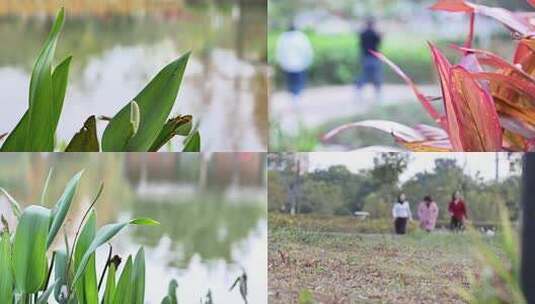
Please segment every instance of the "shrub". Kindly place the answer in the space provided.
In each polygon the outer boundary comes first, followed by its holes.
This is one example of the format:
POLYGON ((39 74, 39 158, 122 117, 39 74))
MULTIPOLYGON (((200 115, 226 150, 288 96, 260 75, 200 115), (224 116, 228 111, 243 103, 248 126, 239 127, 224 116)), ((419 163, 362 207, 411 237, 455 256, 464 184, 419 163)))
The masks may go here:
POLYGON ((471 18, 469 33, 464 46, 453 46, 462 55, 458 64, 452 65, 437 47, 430 43, 431 54, 439 77, 443 95, 436 99, 442 99, 444 111, 438 111, 432 103, 435 98, 431 98, 420 92, 410 78, 397 66, 381 53, 374 53, 377 57, 386 63, 407 82, 430 116, 435 121, 436 126, 420 124, 413 128, 392 121, 368 120, 343 125, 327 133, 322 140, 326 141, 344 130, 356 127, 367 127, 374 128, 390 133, 402 147, 414 151, 530 151, 535 150, 535 78, 535 27, 526 17, 501 9, 478 5, 462 0, 439 0, 431 9, 455 12, 463 12, 469 14, 471 18), (472 42, 474 35, 474 22, 476 13, 494 18, 509 28, 518 39, 515 55, 512 64, 492 53, 472 48, 472 42))

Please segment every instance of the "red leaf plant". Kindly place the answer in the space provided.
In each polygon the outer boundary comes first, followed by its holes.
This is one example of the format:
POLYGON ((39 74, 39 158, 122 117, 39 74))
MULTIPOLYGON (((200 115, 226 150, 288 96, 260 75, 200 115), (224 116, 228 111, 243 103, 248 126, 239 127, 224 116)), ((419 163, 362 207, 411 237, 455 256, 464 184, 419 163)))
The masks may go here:
MULTIPOLYGON (((431 99, 422 93, 413 82, 400 68, 381 53, 373 54, 385 63, 409 85, 427 112, 439 126, 418 125, 411 127, 388 121, 378 120, 368 120, 340 126, 324 135, 322 140, 327 141, 346 129, 356 127, 370 127, 390 133, 398 143, 408 150, 417 151, 535 151, 535 24, 529 20, 535 16, 531 13, 513 13, 505 9, 480 5, 462 0, 439 0, 430 8, 434 11, 462 12, 470 15, 470 30, 464 46, 451 46, 463 55, 457 64, 451 64, 436 46, 429 42, 433 61, 440 80, 444 112, 437 110, 432 103, 431 99), (472 48, 475 15, 483 15, 497 20, 510 30, 515 38, 517 46, 512 63, 490 52, 472 48)), ((530 4, 535 5, 535 0, 528 0, 530 4)))

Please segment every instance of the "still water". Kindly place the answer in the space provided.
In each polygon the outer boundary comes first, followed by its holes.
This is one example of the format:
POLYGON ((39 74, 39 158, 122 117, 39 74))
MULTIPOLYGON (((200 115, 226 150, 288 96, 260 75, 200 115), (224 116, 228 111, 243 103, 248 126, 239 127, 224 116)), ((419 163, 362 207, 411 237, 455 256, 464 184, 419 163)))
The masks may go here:
MULTIPOLYGON (((265 159, 263 154, 247 154, 216 153, 211 155, 162 153, 156 154, 49 154, 5 153, 0 156, 0 186, 6 189, 24 205, 38 200, 49 168, 54 168, 45 205, 53 206, 69 178, 78 170, 86 169, 66 223, 68 236, 72 239, 82 215, 101 183, 104 182, 104 190, 96 208, 98 226, 137 217, 150 217, 160 222, 159 226, 143 227, 129 227, 112 240, 113 252, 120 255, 125 262, 128 254, 134 255, 141 245, 146 249, 146 298, 148 303, 159 303, 166 293, 168 282, 174 278, 179 282, 178 297, 180 303, 198 303, 210 290, 215 303, 243 303, 238 290, 229 291, 229 287, 244 270, 248 274, 249 303, 267 303, 267 227, 266 194, 264 165, 265 159)), ((10 227, 15 227, 15 222, 4 197, 0 197, 0 214, 8 217, 10 227)), ((97 268, 99 274, 108 255, 108 246, 102 246, 97 253, 97 268)), ((60 247, 63 243, 60 236, 53 246, 60 247)))
MULTIPOLYGON (((57 134, 59 141, 67 142, 81 127, 85 119, 91 115, 112 116, 133 98, 155 74, 169 62, 192 50, 192 54, 173 114, 192 114, 195 120, 199 120, 203 151, 266 151, 267 125, 266 26, 266 5, 261 1, 228 1, 232 5, 220 6, 181 6, 174 9, 172 14, 164 14, 147 11, 141 13, 92 15, 88 13, 81 15, 66 7, 67 18, 58 45, 56 58, 57 62, 69 55, 73 56, 68 88, 62 117, 59 124, 57 134)), ((3 15, 0 9, 0 134, 11 130, 28 107, 28 91, 31 68, 45 39, 52 22, 51 16, 45 16, 39 11, 29 15, 3 15)), ((182 143, 181 138, 173 141, 172 150, 180 150, 182 143)), ((98 122, 99 134, 105 127, 105 122, 98 122)))

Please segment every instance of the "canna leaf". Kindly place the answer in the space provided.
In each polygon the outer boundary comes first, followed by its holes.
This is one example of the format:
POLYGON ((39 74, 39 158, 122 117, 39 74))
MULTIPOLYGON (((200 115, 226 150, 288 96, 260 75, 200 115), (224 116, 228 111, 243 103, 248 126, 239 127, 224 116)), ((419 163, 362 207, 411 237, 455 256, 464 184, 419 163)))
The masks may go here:
POLYGON ((145 286, 145 258, 144 249, 140 248, 137 253, 134 262, 133 266, 132 285, 132 292, 133 296, 132 303, 137 304, 144 304, 145 286))
POLYGON ((76 284, 83 274, 89 261, 89 260, 97 248, 102 245, 108 241, 112 238, 124 228, 130 224, 139 225, 153 225, 159 223, 149 218, 139 218, 126 222, 110 224, 104 226, 99 229, 89 247, 88 247, 76 269, 72 284, 76 284))
POLYGON ((67 267, 68 261, 68 254, 66 250, 63 249, 55 251, 54 260, 54 276, 56 280, 56 284, 54 290, 54 297, 58 303, 64 303, 66 299, 67 295, 63 292, 66 291, 68 279, 67 267))
POLYGON ((110 263, 108 270, 106 282, 106 286, 104 294, 104 299, 103 304, 112 304, 114 298, 116 286, 115 278, 116 274, 116 267, 114 263, 110 263))
MULTIPOLYGON (((56 98, 54 81, 52 75, 52 63, 59 34, 64 22, 64 9, 61 9, 57 16, 50 33, 40 54, 34 66, 31 77, 30 83, 28 121, 24 134, 26 137, 24 151, 53 151, 54 133, 57 122, 54 121, 55 117, 60 115, 56 111, 60 107, 61 88, 67 84, 58 83, 63 79, 65 75, 59 75, 56 77, 57 99, 56 98)), ((70 59, 68 58, 63 69, 68 69, 70 59)), ((61 101, 62 106, 63 100, 61 101)))
MULTIPOLYGON (((75 289, 78 303, 93 304, 98 304, 98 295, 97 280, 95 258, 95 254, 93 253, 88 262, 84 274, 75 286, 75 289)), ((84 226, 75 245, 74 258, 74 265, 75 269, 78 267, 84 254, 95 237, 96 229, 96 216, 94 210, 91 210, 84 226)))
POLYGON ((490 94, 473 78, 471 74, 462 67, 458 66, 451 69, 451 88, 454 98, 455 106, 454 104, 455 115, 461 127, 461 137, 462 151, 500 151, 502 146, 502 132, 494 102, 490 94))
POLYGON ((174 105, 178 92, 190 54, 188 53, 169 64, 161 70, 134 99, 139 107, 139 128, 135 135, 131 136, 129 131, 131 128, 130 116, 131 110, 131 104, 127 105, 115 115, 109 123, 104 132, 102 142, 102 151, 148 151, 159 135, 174 105))
POLYGON ((72 177, 66 186, 62 195, 57 202, 53 210, 53 217, 52 221, 48 235, 47 242, 47 249, 52 244, 57 233, 61 227, 64 221, 68 211, 70 207, 81 177, 84 171, 82 170, 72 177))
POLYGON ((430 9, 453 12, 476 13, 495 19, 507 27, 507 28, 524 36, 528 35, 528 34, 535 29, 527 22, 516 16, 508 10, 496 7, 490 7, 482 5, 478 5, 464 0, 438 0, 430 9))
POLYGON ((430 43, 430 48, 432 53, 433 61, 434 61, 441 84, 441 88, 443 97, 445 113, 446 113, 447 131, 454 150, 458 151, 462 151, 463 148, 461 138, 461 127, 456 115, 456 105, 453 99, 451 88, 451 84, 450 73, 451 65, 441 52, 436 47, 430 43))
POLYGON ((156 152, 176 135, 186 136, 191 133, 192 126, 191 122, 193 116, 187 115, 185 116, 178 116, 174 118, 168 120, 161 131, 149 150, 149 152, 156 152))
POLYGON ((13 292, 14 282, 14 277, 12 265, 12 251, 9 233, 3 231, 0 235, 0 303, 13 303, 14 296, 13 292))
POLYGON ((96 120, 95 116, 90 116, 85 122, 83 127, 77 132, 71 140, 66 148, 65 152, 99 152, 100 150, 97 134, 96 127, 96 120))
POLYGON ((118 281, 113 300, 113 304, 129 304, 133 303, 132 300, 132 293, 133 289, 132 282, 132 258, 133 257, 129 256, 118 281))
POLYGON ((32 205, 26 208, 21 215, 14 238, 13 253, 13 267, 15 279, 16 292, 27 294, 37 292, 43 284, 46 278, 47 267, 46 248, 48 231, 51 220, 49 209, 39 206, 32 205))
POLYGON ((8 200, 10 204, 12 210, 14 214, 19 219, 22 213, 21 208, 18 202, 4 189, 0 187, 0 190, 8 200))
POLYGON ((422 104, 426 110, 429 114, 437 123, 442 124, 443 120, 441 116, 437 111, 432 105, 429 99, 423 94, 420 91, 412 80, 395 64, 381 53, 372 51, 373 55, 385 63, 398 75, 409 85, 418 99, 422 104))

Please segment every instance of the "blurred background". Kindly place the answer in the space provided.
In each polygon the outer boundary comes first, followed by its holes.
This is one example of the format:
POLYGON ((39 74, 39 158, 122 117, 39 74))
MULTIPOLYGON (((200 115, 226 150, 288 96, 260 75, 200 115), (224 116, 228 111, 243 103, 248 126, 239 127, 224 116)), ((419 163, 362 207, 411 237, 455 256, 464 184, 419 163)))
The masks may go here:
MULTIPOLYGON (((469 16, 462 14, 437 12, 427 9, 437 1, 431 0, 297 0, 293 1, 269 0, 268 46, 269 62, 271 66, 270 78, 273 84, 270 89, 270 146, 272 151, 348 150, 370 145, 393 145, 391 137, 379 131, 367 130, 347 131, 340 135, 328 146, 324 146, 317 140, 321 135, 341 124, 367 119, 386 119, 410 125, 417 123, 433 124, 409 88, 398 76, 387 67, 383 67, 384 73, 382 91, 377 97, 372 85, 366 84, 358 94, 354 83, 362 73, 359 34, 364 30, 367 19, 371 17, 375 18, 375 29, 382 38, 379 50, 404 70, 419 86, 425 94, 432 96, 440 95, 427 41, 434 43, 455 63, 458 59, 458 54, 448 46, 453 43, 462 44, 467 36, 469 25, 469 16), (292 96, 287 92, 284 74, 277 59, 277 43, 283 32, 287 31, 292 23, 297 30, 305 34, 312 49, 313 59, 306 71, 308 75, 304 89, 297 100, 292 100, 292 96)), ((511 62, 514 44, 510 34, 502 25, 492 20, 477 15, 476 22, 475 47, 493 51, 511 62)), ((471 2, 506 8, 513 11, 534 11, 525 0, 475 0, 471 2)))
MULTIPOLYGON (((55 204, 67 182, 78 170, 86 169, 66 222, 67 232, 72 239, 84 212, 88 207, 103 181, 105 189, 96 205, 97 226, 138 217, 150 217, 160 222, 159 226, 129 227, 112 240, 114 253, 124 257, 130 254, 135 254, 141 245, 145 248, 147 269, 146 296, 148 303, 158 303, 167 292, 167 283, 174 278, 178 283, 178 300, 182 303, 197 303, 210 289, 215 303, 243 303, 238 289, 228 292, 234 280, 244 271, 248 274, 249 300, 253 303, 267 303, 267 275, 266 262, 267 230, 265 154, 259 153, 159 153, 155 154, 85 153, 1 153, 0 158, 0 185, 25 206, 38 201, 50 168, 54 169, 45 204, 50 207, 55 204)), ((4 196, 0 196, 0 214, 7 217, 10 227, 15 227, 14 219, 4 196)), ((102 269, 108 254, 106 245, 97 251, 97 269, 102 269)), ((59 237, 59 243, 52 246, 63 246, 59 237)))
MULTIPOLYGON (((0 52, 0 98, 4 110, 0 112, 0 133, 8 132, 14 127, 28 106, 28 91, 31 69, 45 40, 56 13, 63 5, 66 10, 66 20, 58 45, 56 58, 57 62, 68 55, 73 55, 73 59, 64 110, 57 132, 60 141, 68 141, 82 126, 86 118, 93 114, 112 116, 135 96, 158 71, 171 61, 191 50, 192 54, 173 114, 192 114, 195 120, 201 120, 202 150, 207 151, 265 151, 267 146, 266 46, 267 0, 84 0, 68 1, 46 0, 0 0, 0 38, 2 45, 0 52)), ((174 140, 173 150, 180 150, 182 140, 174 140)), ((101 133, 106 125, 101 122, 98 128, 101 133)))

